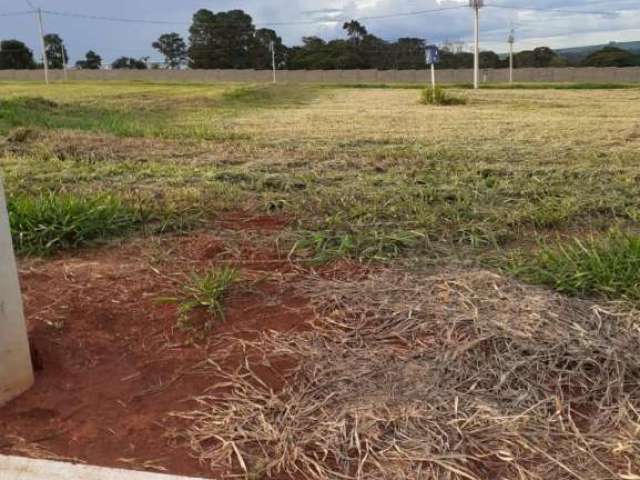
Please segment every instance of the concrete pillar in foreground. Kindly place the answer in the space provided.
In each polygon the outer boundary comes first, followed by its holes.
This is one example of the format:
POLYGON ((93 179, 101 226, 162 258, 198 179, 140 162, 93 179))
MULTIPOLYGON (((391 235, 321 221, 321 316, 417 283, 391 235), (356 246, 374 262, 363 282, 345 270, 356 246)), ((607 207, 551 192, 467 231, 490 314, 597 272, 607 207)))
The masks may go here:
POLYGON ((11 239, 8 215, 4 190, 0 180, 0 406, 11 400, 31 387, 34 380, 25 321, 15 259, 11 239))
POLYGON ((41 460, 13 457, 0 456, 0 480, 204 480, 202 479, 192 479, 187 477, 143 472, 104 468, 41 460))
POLYGON ((33 460, 28 458, 8 457, 0 456, 0 480, 204 480, 170 475, 105 468, 91 467, 87 465, 74 465, 70 463, 53 462, 46 460, 33 460))

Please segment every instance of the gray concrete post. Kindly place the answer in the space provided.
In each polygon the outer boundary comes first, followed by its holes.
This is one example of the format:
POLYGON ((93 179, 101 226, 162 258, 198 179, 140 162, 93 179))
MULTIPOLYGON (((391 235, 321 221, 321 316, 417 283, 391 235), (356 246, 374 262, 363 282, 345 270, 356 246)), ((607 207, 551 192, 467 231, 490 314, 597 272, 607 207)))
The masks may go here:
POLYGON ((15 259, 12 243, 5 194, 0 180, 0 405, 5 404, 31 387, 34 381, 29 346, 15 259))

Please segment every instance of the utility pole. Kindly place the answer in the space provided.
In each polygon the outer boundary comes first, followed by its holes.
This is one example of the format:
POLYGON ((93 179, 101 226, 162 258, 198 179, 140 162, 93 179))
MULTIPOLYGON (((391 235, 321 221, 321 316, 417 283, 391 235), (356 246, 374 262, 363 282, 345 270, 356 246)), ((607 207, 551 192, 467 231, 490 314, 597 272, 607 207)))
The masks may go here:
POLYGON ((509 38, 508 36, 509 50, 509 83, 512 84, 513 82, 514 58, 513 57, 513 48, 515 40, 515 35, 514 30, 515 29, 511 28, 509 38))
POLYGON ((479 32, 480 28, 479 13, 480 8, 484 6, 484 0, 469 0, 470 7, 474 9, 475 16, 474 27, 475 46, 474 55, 474 89, 478 89, 480 85, 479 78, 479 57, 480 51, 479 32))
POLYGON ((435 68, 435 64, 432 63, 430 66, 431 76, 432 89, 435 90, 436 86, 435 68))
POLYGON ((49 83, 48 56, 47 55, 45 39, 44 28, 43 23, 42 12, 41 8, 38 8, 37 11, 41 41, 42 53, 44 68, 45 83, 48 85, 49 83))
POLYGON ((273 83, 276 84, 277 83, 276 70, 275 46, 275 43, 272 39, 272 41, 270 41, 270 49, 272 57, 272 63, 273 79, 273 83))
POLYGON ((68 81, 67 59, 67 58, 65 54, 65 49, 64 44, 62 41, 60 45, 61 50, 62 62, 64 77, 65 82, 68 81))

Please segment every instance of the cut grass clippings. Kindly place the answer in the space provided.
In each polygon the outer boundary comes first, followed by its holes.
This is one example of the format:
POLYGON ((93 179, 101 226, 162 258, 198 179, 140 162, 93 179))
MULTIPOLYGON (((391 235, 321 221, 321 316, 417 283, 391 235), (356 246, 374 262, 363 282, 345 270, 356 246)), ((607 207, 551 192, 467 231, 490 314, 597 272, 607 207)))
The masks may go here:
POLYGON ((250 346, 264 353, 237 371, 225 371, 212 362, 210 374, 221 380, 197 400, 195 408, 176 414, 185 424, 176 436, 187 443, 212 468, 228 467, 222 478, 305 478, 314 480, 353 479, 384 480, 393 479, 480 480, 492 479, 563 480, 636 479, 640 473, 640 444, 637 437, 640 426, 640 360, 636 352, 640 337, 637 312, 618 313, 615 308, 566 298, 539 288, 526 286, 485 271, 449 271, 427 275, 385 272, 363 281, 311 281, 302 287, 316 307, 317 319, 309 332, 265 333, 250 346), (294 362, 282 388, 275 390, 260 380, 254 370, 284 356, 294 362))

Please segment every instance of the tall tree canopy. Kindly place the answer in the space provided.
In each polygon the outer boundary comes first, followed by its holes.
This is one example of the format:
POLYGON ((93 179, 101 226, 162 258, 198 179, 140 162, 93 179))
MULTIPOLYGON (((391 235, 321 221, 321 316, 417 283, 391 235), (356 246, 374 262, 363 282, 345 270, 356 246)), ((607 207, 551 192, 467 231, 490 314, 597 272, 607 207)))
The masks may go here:
POLYGON ((274 30, 263 28, 255 31, 254 38, 250 50, 250 63, 252 68, 260 70, 272 68, 272 62, 271 43, 273 42, 275 52, 276 68, 282 68, 286 65, 287 49, 281 39, 274 30))
POLYGON ((361 42, 361 41, 368 33, 366 28, 356 20, 352 20, 343 24, 343 30, 345 30, 350 40, 357 44, 361 42))
POLYGON ((425 56, 426 41, 424 39, 414 38, 400 38, 392 47, 394 54, 394 68, 400 70, 425 68, 426 61, 425 56))
POLYGON ((592 53, 586 57, 582 63, 583 66, 600 67, 621 67, 640 66, 640 56, 628 51, 616 47, 608 46, 602 49, 592 53))
POLYGON ((548 47, 539 47, 529 51, 524 51, 517 53, 514 57, 515 66, 518 68, 533 68, 556 67, 567 66, 568 63, 566 59, 561 58, 558 54, 548 47))
POLYGON ((102 65, 102 57, 92 50, 89 50, 86 54, 84 60, 80 60, 76 62, 76 67, 80 69, 84 69, 95 70, 100 69, 102 65))
POLYGON ((192 25, 190 29, 190 46, 189 50, 190 66, 197 69, 240 69, 252 67, 251 62, 251 53, 254 43, 255 27, 252 22, 252 18, 242 10, 233 10, 226 12, 220 12, 216 14, 206 9, 201 9, 194 15, 192 25))
POLYGON ((177 69, 185 63, 188 57, 188 51, 186 43, 180 35, 174 32, 161 35, 158 40, 153 43, 152 47, 160 52, 165 57, 165 61, 168 67, 172 69, 177 69))
POLYGON ((129 57, 121 57, 116 60, 111 65, 112 69, 123 69, 144 70, 148 68, 146 63, 144 59, 137 59, 129 57))
POLYGON ((44 38, 46 53, 47 53, 48 67, 52 69, 62 69, 64 64, 68 61, 68 55, 62 39, 58 34, 47 34, 44 38))
POLYGON ((35 68, 35 62, 33 57, 33 53, 23 42, 16 40, 4 40, 0 42, 0 69, 31 69, 35 68))
POLYGON ((446 49, 440 51, 440 59, 439 68, 446 69, 464 69, 473 68, 474 61, 474 57, 473 53, 467 52, 452 52, 446 49))
MULTIPOLYGON (((190 31, 188 54, 190 67, 201 69, 241 69, 245 68, 266 69, 271 67, 270 41, 275 43, 276 61, 278 68, 299 69, 425 69, 425 40, 420 38, 400 38, 395 41, 386 41, 368 32, 367 27, 355 19, 343 23, 346 38, 327 41, 317 36, 303 37, 301 45, 287 48, 273 29, 256 29, 250 15, 241 10, 234 10, 216 13, 202 8, 194 16, 190 31)), ((569 61, 546 46, 521 52, 515 55, 515 67, 558 67, 570 65, 569 61)), ((473 54, 457 48, 445 48, 441 50, 440 68, 473 68, 473 54)), ((153 46, 165 54, 168 64, 174 67, 184 50, 179 37, 176 33, 163 35, 153 46)), ((624 52, 610 50, 593 56, 587 64, 626 66, 636 61, 624 52)), ((482 68, 506 68, 509 60, 489 50, 480 53, 480 64, 482 68)))
POLYGON ((402 38, 392 43, 388 42, 368 33, 365 27, 361 26, 358 22, 353 21, 345 23, 345 30, 348 36, 348 40, 334 40, 327 42, 318 37, 304 37, 302 46, 291 48, 288 53, 287 68, 294 69, 366 69, 370 68, 385 69, 409 69, 425 67, 425 40, 416 38, 402 38))

